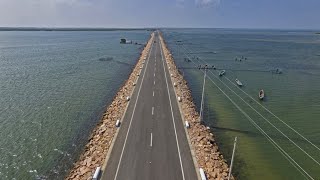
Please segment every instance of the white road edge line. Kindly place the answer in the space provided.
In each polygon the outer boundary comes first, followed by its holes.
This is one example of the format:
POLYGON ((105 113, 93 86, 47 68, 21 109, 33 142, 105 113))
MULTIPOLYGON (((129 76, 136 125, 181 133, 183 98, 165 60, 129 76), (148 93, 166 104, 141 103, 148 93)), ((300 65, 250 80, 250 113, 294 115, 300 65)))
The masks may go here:
POLYGON ((176 139, 178 152, 179 158, 182 174, 182 179, 185 180, 184 172, 181 158, 181 154, 179 146, 179 143, 176 130, 175 121, 173 113, 173 111, 171 99, 168 85, 166 72, 165 69, 165 65, 163 57, 163 54, 162 45, 159 41, 161 52, 161 56, 163 64, 163 68, 165 76, 166 83, 167 87, 168 96, 169 98, 171 111, 173 126, 174 126, 175 136, 176 139))
POLYGON ((130 121, 128 129, 124 143, 120 157, 116 172, 114 180, 118 179, 117 178, 118 173, 122 158, 124 150, 126 146, 126 142, 128 137, 128 135, 130 131, 133 118, 133 117, 135 113, 135 109, 138 101, 141 88, 144 81, 144 77, 146 72, 146 70, 148 66, 149 59, 153 48, 153 43, 152 43, 149 54, 148 59, 146 66, 144 70, 144 75, 143 73, 142 81, 139 88, 136 101, 135 102, 135 103, 132 115, 130 121))
POLYGON ((154 107, 152 107, 152 115, 154 115, 154 107))
POLYGON ((152 139, 153 140, 152 132, 151 135, 150 147, 152 147, 152 143, 153 145, 152 141, 153 143, 152 139))

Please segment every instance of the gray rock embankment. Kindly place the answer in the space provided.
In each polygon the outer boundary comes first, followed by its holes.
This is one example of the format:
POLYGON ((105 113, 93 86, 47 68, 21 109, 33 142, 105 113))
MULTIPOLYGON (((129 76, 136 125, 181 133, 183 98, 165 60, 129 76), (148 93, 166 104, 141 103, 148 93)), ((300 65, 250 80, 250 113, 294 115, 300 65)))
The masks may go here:
POLYGON ((115 126, 116 121, 121 118, 125 112, 128 102, 126 98, 132 94, 136 82, 140 73, 144 60, 150 50, 153 40, 154 33, 152 34, 147 44, 142 52, 140 57, 136 65, 127 80, 115 96, 112 102, 108 107, 102 118, 95 128, 92 132, 90 137, 86 145, 77 162, 75 162, 73 167, 65 179, 70 180, 80 179, 83 180, 92 179, 93 174, 96 168, 103 165, 109 149, 117 130, 115 126))
MULTIPOLYGON (((196 110, 196 107, 193 101, 190 90, 187 83, 179 72, 174 62, 174 60, 162 37, 161 38, 162 46, 166 61, 168 65, 171 79, 175 86, 175 91, 178 97, 181 97, 180 108, 183 114, 184 120, 188 121, 191 127, 187 130, 190 138, 191 147, 195 154, 197 162, 200 168, 203 168, 208 179, 216 180, 227 179, 229 170, 228 165, 222 154, 220 152, 214 136, 210 131, 210 129, 201 124, 199 114, 196 110)), ((235 179, 232 176, 231 179, 235 179)))

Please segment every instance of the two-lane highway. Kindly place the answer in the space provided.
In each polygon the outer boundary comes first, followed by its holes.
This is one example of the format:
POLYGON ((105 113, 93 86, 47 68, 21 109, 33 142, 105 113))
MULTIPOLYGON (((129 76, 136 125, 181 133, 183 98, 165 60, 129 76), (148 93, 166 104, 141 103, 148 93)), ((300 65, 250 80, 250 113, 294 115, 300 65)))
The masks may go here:
POLYGON ((197 177, 189 146, 174 91, 171 81, 167 65, 164 58, 158 34, 156 33, 155 38, 147 59, 133 94, 116 139, 109 159, 106 168, 103 173, 102 179, 113 180, 180 180, 195 180, 197 177))

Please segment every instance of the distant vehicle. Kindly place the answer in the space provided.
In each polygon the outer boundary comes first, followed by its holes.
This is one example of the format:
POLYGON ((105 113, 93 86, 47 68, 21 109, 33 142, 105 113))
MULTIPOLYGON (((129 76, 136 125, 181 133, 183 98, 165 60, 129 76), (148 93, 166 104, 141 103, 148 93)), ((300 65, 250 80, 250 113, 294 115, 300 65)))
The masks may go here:
POLYGON ((225 74, 225 70, 221 70, 223 71, 220 71, 219 76, 223 76, 225 74))
POLYGON ((153 42, 156 43, 156 41, 153 42))
POLYGON ((265 95, 264 90, 262 88, 259 92, 259 99, 262 100, 264 99, 265 95))
POLYGON ((235 79, 236 82, 239 87, 240 85, 240 87, 244 85, 237 79, 235 79))

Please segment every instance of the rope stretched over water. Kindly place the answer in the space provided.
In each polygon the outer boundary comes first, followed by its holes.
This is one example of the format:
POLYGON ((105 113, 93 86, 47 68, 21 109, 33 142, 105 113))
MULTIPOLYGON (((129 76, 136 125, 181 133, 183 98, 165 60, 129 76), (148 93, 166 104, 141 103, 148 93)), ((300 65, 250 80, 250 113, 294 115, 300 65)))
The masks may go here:
MULTIPOLYGON (((292 143, 308 156, 311 159, 316 163, 319 165, 320 165, 320 163, 316 160, 309 154, 285 134, 280 130, 272 123, 260 113, 254 108, 249 104, 239 95, 234 91, 219 78, 210 70, 209 71, 210 73, 224 85, 232 92, 238 97, 248 106, 253 110, 266 121, 279 132, 285 137, 292 143)), ((231 80, 229 78, 225 77, 227 80, 233 84, 231 80)), ((204 63, 208 63, 206 61, 202 60, 204 63)), ((200 58, 199 58, 197 59, 202 59, 200 58)), ((238 88, 240 89, 239 86, 238 88)))
MULTIPOLYGON (((240 112, 245 115, 250 122, 266 137, 269 141, 285 158, 305 177, 306 174, 309 178, 313 179, 312 176, 305 171, 286 151, 281 148, 281 146, 276 143, 260 126, 246 113, 223 91, 212 79, 213 78, 208 77, 208 78, 224 95, 231 101, 233 105, 235 105, 240 112)), ((231 90, 229 86, 228 86, 219 79, 219 80, 243 101, 248 105, 248 103, 243 100, 239 95, 232 90, 231 90)), ((307 153, 299 146, 298 146, 300 150, 301 150, 307 154, 310 157, 318 164, 320 164, 314 158, 307 153)), ((257 113, 270 123, 269 121, 258 112, 251 106, 249 104, 249 108, 250 107, 257 113)), ((282 134, 287 138, 296 145, 290 138, 283 133, 282 134)), ((277 128, 271 123, 275 129, 276 128, 279 132, 280 130, 277 128)), ((199 65, 192 61, 196 66, 199 65)), ((210 69, 209 71, 217 78, 211 71, 210 69)), ((185 53, 183 53, 187 56, 189 56, 185 53)), ((233 84, 230 80, 229 78, 228 80, 233 84)), ((253 99, 251 96, 246 93, 249 96, 253 99)), ((203 72, 203 71, 201 68, 200 70, 203 72)), ((186 52, 186 48, 184 48, 185 50, 186 52)))
MULTIPOLYGON (((281 122, 284 124, 293 131, 306 141, 317 149, 320 150, 320 148, 313 143, 289 125, 282 120, 268 109, 264 106, 259 103, 251 96, 243 90, 236 85, 237 84, 232 83, 232 82, 229 78, 225 77, 223 78, 225 78, 232 84, 244 93, 249 97, 263 108, 272 115, 276 118, 281 122)), ((232 91, 229 87, 230 86, 228 86, 219 79, 217 79, 221 82, 232 91)), ((197 58, 207 64, 207 62, 201 58, 199 57, 197 58)), ((214 73, 210 70, 209 70, 211 73, 212 74, 217 78, 217 76, 213 74, 214 73)), ((239 98, 240 96, 233 91, 239 98)), ((188 50, 185 47, 183 48, 186 50, 188 50)), ((317 164, 319 164, 320 165, 318 161, 317 164)), ((244 101, 242 98, 241 99, 244 101)))

